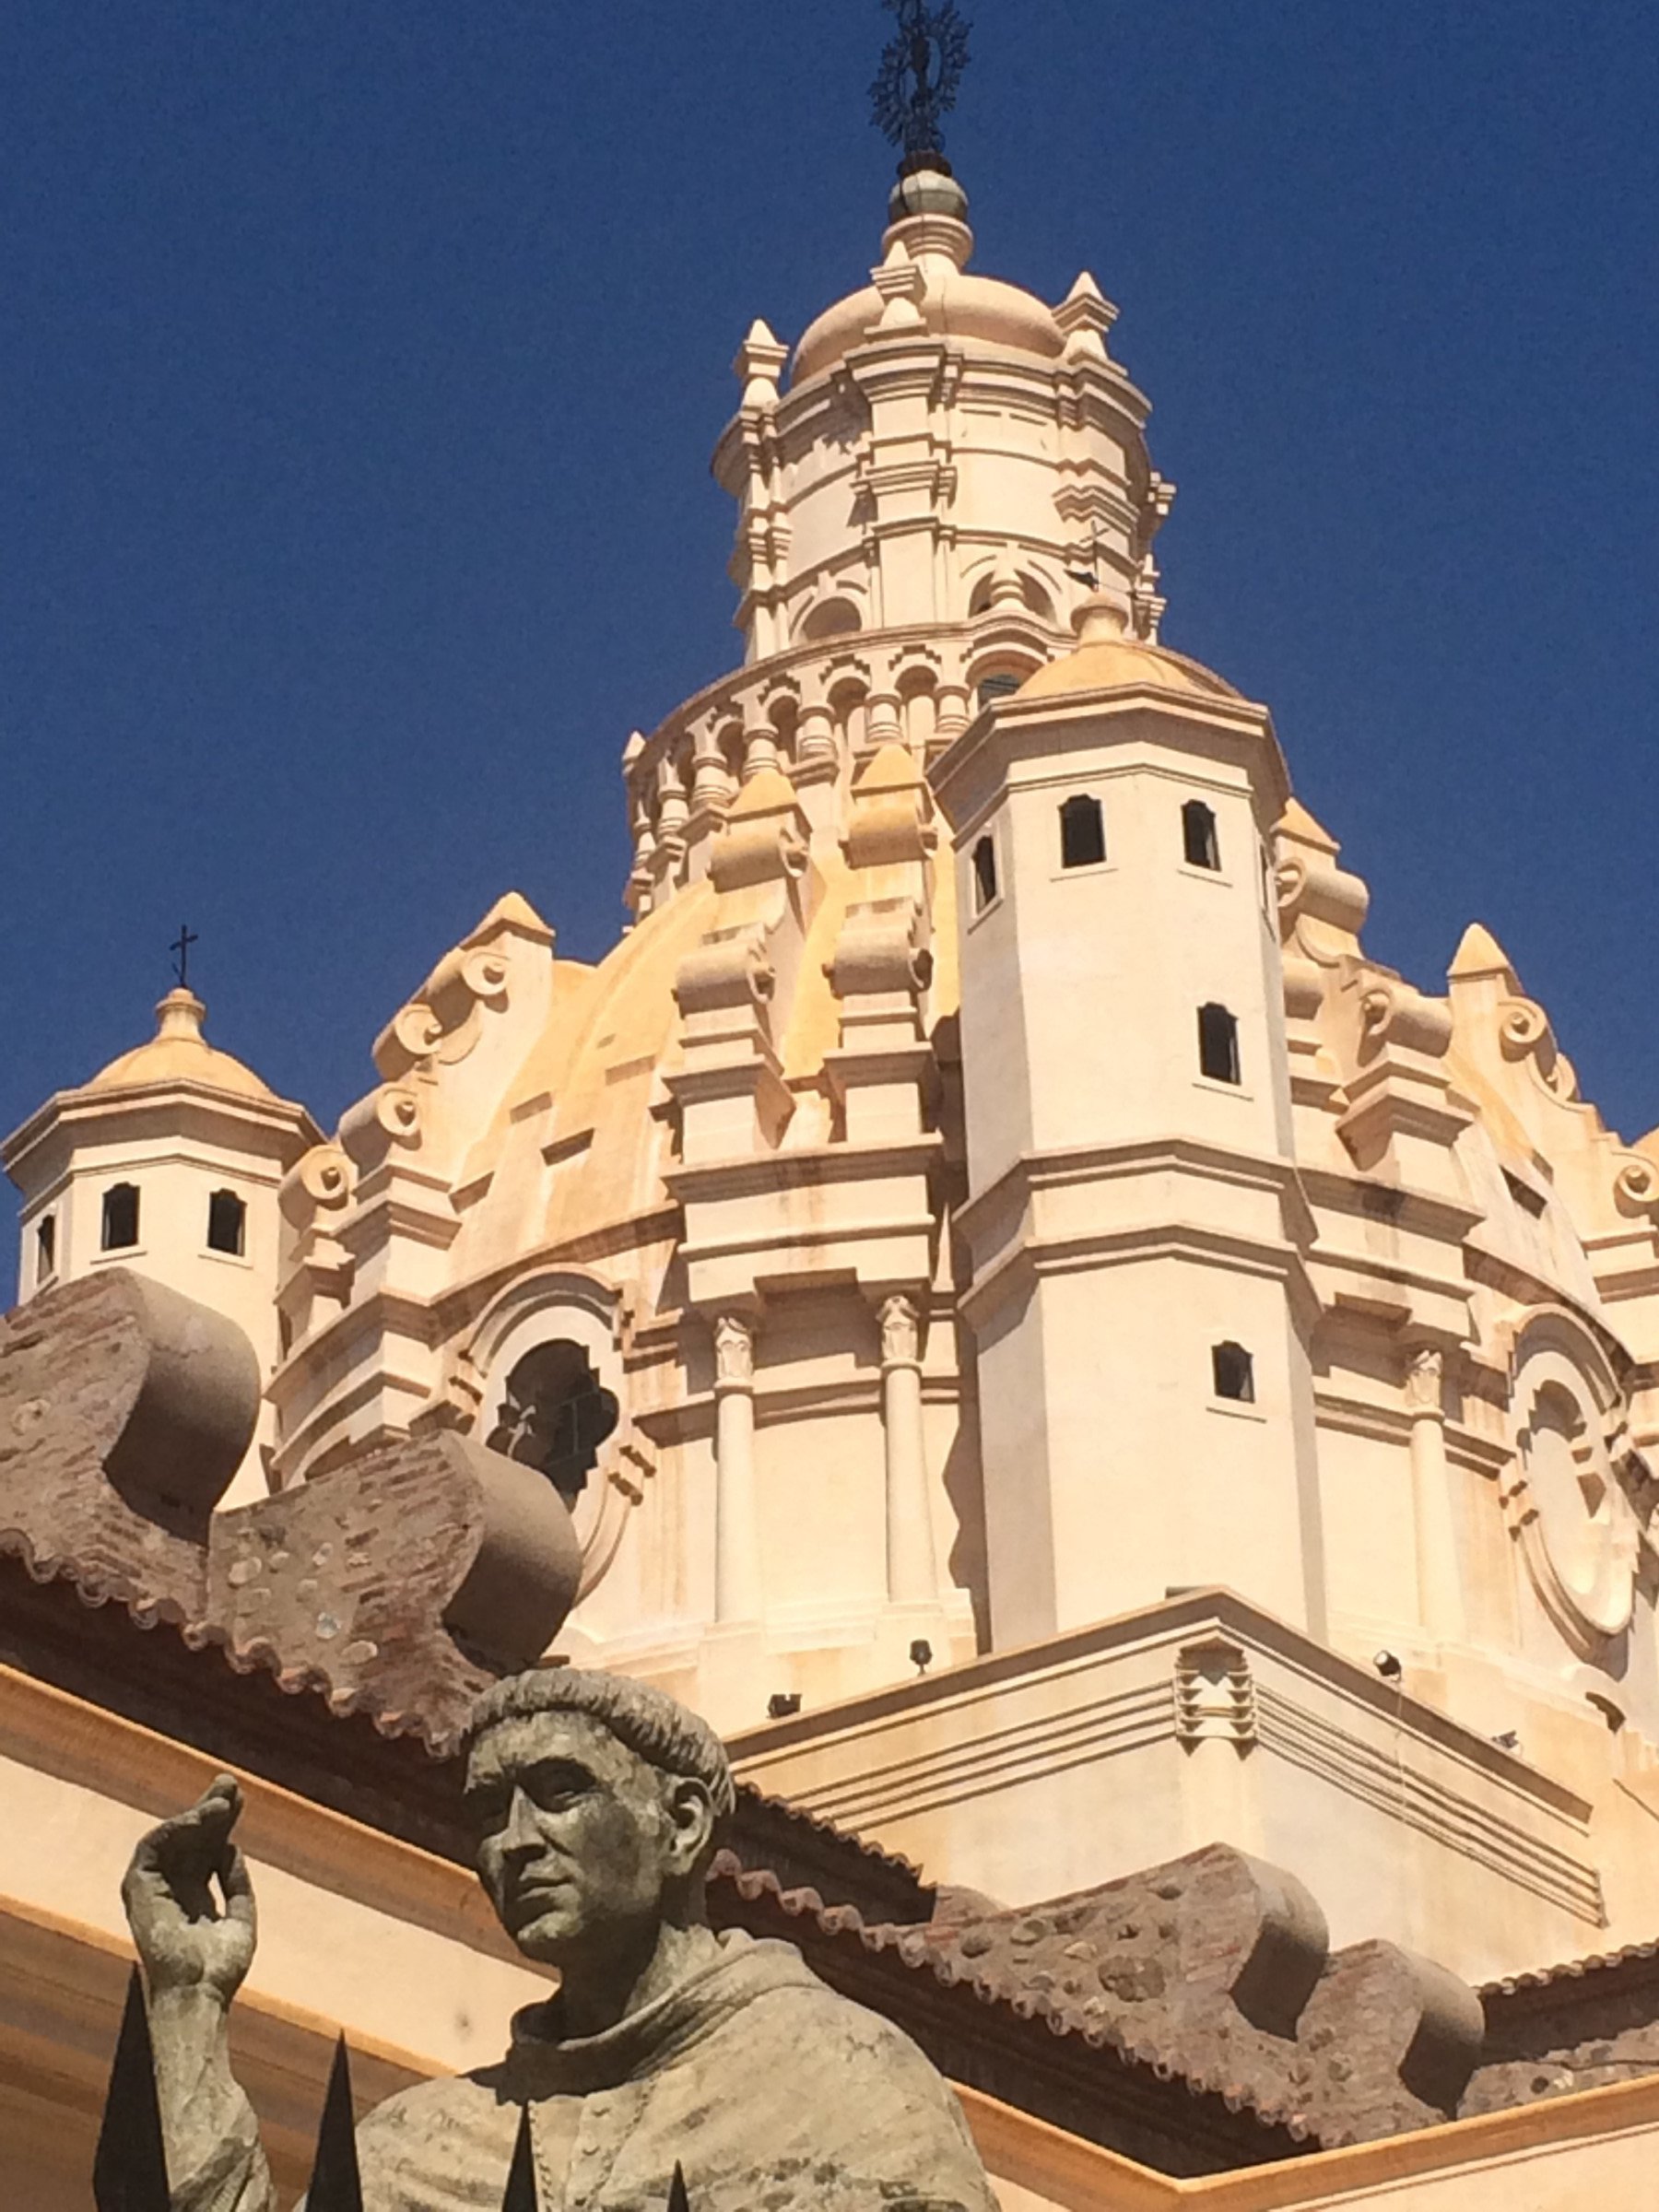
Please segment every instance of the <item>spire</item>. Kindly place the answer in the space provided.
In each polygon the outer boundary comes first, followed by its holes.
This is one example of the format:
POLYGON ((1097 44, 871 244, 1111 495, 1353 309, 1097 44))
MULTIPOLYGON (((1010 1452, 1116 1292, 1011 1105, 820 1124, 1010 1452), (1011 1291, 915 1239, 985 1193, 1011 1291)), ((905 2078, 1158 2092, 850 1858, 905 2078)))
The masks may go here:
POLYGON ((1465 982, 1483 977, 1508 977, 1511 989, 1518 989, 1512 963, 1489 930, 1477 922, 1469 924, 1464 934, 1448 971, 1449 981, 1465 982))

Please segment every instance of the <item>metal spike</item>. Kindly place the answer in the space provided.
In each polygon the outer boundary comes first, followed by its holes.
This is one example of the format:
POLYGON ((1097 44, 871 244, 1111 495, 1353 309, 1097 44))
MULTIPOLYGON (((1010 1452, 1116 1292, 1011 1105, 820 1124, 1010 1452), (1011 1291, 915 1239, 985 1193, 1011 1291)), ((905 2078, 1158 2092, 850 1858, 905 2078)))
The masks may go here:
POLYGON ((306 2199, 308 2212, 362 2212, 362 2196, 355 2138, 355 2125, 347 2044, 343 2033, 337 2041, 322 2116, 311 2182, 306 2199))
POLYGON ((681 2164, 677 2159, 667 2200, 667 2212, 689 2212, 688 2198, 681 2164))
POLYGON ((526 2103, 521 2110, 521 2117, 502 2205, 502 2212, 538 2212, 538 2199, 531 2130, 529 2107, 526 2103))
POLYGON ((147 2015, 140 1975, 135 1966, 130 1976, 94 2161, 93 2194, 98 2212, 169 2212, 171 2196, 147 2015))

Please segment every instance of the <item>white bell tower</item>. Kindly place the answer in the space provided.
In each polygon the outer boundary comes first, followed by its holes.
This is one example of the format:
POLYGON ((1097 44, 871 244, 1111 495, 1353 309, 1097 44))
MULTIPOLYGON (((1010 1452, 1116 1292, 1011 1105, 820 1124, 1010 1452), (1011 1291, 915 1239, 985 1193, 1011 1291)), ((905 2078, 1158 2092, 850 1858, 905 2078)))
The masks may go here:
MULTIPOLYGON (((159 1003, 157 1036, 116 1059, 82 1088, 56 1093, 0 1147, 0 1159, 22 1194, 19 1297, 111 1265, 126 1266, 227 1316, 246 1333, 259 1359, 262 1388, 278 1361, 279 1182, 321 1134, 303 1107, 277 1097, 245 1064, 208 1044, 202 1031, 206 1007, 191 990, 180 986, 159 1003)), ((275 1440, 273 1410, 266 1404, 247 1454, 220 1504, 240 1505, 266 1494, 265 1455, 275 1440)))
POLYGON ((959 1218, 972 1261, 963 1311, 977 1347, 994 1635, 1006 1647, 1161 1599, 1173 1587, 1224 1582, 1316 1632, 1321 1622, 1304 1205, 1294 1168, 1278 947, 1265 888, 1265 844, 1288 790, 1269 716, 1198 665, 1129 636, 1124 606, 1099 593, 1079 610, 1079 647, 985 709, 935 766, 933 782, 955 836, 961 917, 961 1024, 970 1198, 959 1218))

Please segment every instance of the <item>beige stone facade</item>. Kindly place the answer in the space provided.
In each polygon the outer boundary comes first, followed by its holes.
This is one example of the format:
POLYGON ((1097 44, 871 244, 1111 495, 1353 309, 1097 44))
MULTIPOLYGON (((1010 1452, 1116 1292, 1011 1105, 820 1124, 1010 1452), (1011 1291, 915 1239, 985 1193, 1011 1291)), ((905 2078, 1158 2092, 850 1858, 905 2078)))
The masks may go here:
MULTIPOLYGON (((1649 1936, 1659 1927, 1659 1131, 1628 1145, 1606 1128, 1493 935, 1471 924, 1444 979, 1419 988, 1366 956, 1367 886, 1292 794, 1268 710, 1165 643, 1153 539, 1173 494, 1148 460, 1146 403, 1107 345, 1116 313, 1086 274, 1057 306, 971 271, 965 200, 948 178, 910 179, 869 278, 787 348, 758 322, 736 356, 741 398, 713 463, 735 502, 742 665, 626 745, 630 925, 595 967, 558 958, 553 927, 509 892, 394 1015, 373 1047, 380 1081, 326 1139, 265 1090, 149 1062, 52 1100, 6 1149, 24 1194, 24 1294, 43 1287, 39 1223, 56 1209, 60 1277, 101 1265, 88 1225, 110 1181, 154 1172, 157 1241, 125 1258, 238 1320, 267 1356, 269 1485, 299 1486, 380 1440, 446 1430, 540 1466, 571 1506, 583 1571, 559 1654, 650 1677, 712 1717, 756 1783, 1001 1903, 1053 1896, 1222 1841, 1286 1868, 1320 1897, 1338 1943, 1386 1936, 1473 1981, 1649 1936), (235 1277, 159 1231, 225 1176, 248 1191, 248 1265, 235 1277)), ((1495 2205, 1518 2171, 1553 2206, 1546 2136, 1496 2115, 1469 2156, 1358 2150, 1320 2195, 1246 2183, 1124 2182, 1023 2136, 1001 2167, 1015 2203, 1495 2205)), ((1581 2116, 1599 2172, 1648 2155, 1652 2088, 1581 2116)), ((93 1897, 133 1823, 88 1839, 85 1894, 40 1903, 100 1925, 93 1897)), ((433 2064, 464 2055, 452 2024, 420 2039, 433 2064)))

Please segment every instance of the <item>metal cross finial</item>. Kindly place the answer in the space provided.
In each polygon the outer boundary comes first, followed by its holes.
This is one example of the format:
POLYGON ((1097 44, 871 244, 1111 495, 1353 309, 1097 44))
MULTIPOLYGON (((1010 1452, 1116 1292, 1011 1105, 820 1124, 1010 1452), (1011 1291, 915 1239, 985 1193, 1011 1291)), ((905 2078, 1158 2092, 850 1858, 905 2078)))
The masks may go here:
POLYGON ((953 0, 883 0, 898 18, 898 30, 884 51, 879 70, 870 90, 875 123, 903 155, 907 164, 933 156, 942 159, 941 117, 954 107, 960 76, 969 58, 969 23, 959 12, 953 0))
POLYGON ((1090 565, 1087 570, 1067 569, 1065 572, 1069 579, 1095 589, 1099 589, 1102 569, 1101 551, 1102 542, 1099 525, 1097 522, 1091 527, 1089 545, 1090 565))
POLYGON ((186 924, 182 924, 179 937, 168 947, 174 957, 174 968, 179 986, 182 989, 188 989, 188 959, 190 948, 199 941, 199 934, 191 932, 186 924))

